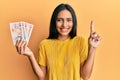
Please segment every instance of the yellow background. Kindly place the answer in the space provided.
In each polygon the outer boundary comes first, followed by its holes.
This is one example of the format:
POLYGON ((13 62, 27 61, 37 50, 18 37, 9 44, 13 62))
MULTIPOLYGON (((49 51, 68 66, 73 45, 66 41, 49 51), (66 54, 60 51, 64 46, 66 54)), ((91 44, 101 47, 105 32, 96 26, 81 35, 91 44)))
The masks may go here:
POLYGON ((10 32, 9 25, 10 22, 19 21, 25 21, 34 24, 34 28, 30 39, 29 46, 32 50, 34 52, 36 59, 38 47, 40 41, 48 36, 49 30, 49 24, 52 13, 55 7, 59 4, 63 2, 64 3, 69 3, 74 9, 76 13, 78 21, 78 35, 80 36, 84 36, 86 39, 89 35, 90 30, 89 26, 91 20, 94 20, 95 25, 95 29, 102 37, 102 41, 96 52, 95 62, 92 75, 91 76, 90 80, 120 80, 120 1, 118 0, 0 0, 0 80, 37 80, 37 79, 32 69, 29 61, 27 57, 22 55, 19 55, 16 51, 15 46, 14 48, 10 32))

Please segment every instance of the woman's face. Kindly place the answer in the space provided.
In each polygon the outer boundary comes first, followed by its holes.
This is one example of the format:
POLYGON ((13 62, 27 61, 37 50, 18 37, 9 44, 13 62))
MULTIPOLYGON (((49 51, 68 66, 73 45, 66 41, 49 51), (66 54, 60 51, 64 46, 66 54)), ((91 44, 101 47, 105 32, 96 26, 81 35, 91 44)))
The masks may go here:
POLYGON ((70 32, 71 32, 73 26, 73 22, 71 13, 67 10, 66 9, 61 11, 58 13, 58 14, 56 22, 56 28, 59 34, 58 38, 59 36, 64 37, 62 36, 66 37, 67 36, 68 37, 70 32))

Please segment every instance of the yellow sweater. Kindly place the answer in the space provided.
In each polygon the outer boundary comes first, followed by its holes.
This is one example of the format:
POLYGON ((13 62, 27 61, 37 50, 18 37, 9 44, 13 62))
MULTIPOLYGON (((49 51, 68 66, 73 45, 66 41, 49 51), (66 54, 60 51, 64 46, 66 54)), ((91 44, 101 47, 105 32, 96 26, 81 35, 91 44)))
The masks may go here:
POLYGON ((84 61, 87 57, 88 51, 88 44, 86 40, 82 37, 79 37, 77 36, 72 39, 69 38, 63 41, 55 39, 46 39, 41 42, 39 48, 39 57, 38 61, 40 65, 48 67, 47 68, 46 80, 80 80, 80 63, 84 61))

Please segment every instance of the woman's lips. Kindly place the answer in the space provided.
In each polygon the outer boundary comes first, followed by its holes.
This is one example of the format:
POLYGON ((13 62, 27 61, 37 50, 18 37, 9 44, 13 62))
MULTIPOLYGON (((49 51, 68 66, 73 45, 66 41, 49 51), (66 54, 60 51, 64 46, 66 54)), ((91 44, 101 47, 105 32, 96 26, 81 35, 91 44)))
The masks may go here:
POLYGON ((68 32, 69 28, 60 28, 61 32, 68 32))

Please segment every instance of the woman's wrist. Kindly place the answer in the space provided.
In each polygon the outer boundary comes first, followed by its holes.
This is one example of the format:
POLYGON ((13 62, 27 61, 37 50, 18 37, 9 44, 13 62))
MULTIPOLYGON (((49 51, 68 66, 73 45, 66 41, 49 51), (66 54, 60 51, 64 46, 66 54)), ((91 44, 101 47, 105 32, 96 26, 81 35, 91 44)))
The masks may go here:
POLYGON ((89 56, 94 55, 95 55, 96 49, 96 47, 90 46, 89 47, 89 51, 88 49, 89 53, 89 56))
POLYGON ((30 52, 29 55, 26 55, 30 58, 32 58, 34 56, 32 52, 30 52))
POLYGON ((95 49, 95 51, 97 47, 93 46, 94 45, 89 44, 89 48, 88 46, 89 50, 91 49, 95 49))

